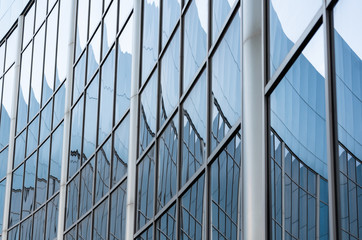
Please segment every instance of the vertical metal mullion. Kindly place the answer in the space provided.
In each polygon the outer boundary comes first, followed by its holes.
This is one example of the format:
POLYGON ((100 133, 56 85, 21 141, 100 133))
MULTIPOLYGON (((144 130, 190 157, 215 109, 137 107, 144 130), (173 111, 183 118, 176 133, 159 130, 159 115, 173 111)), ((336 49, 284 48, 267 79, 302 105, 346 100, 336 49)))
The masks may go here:
POLYGON ((320 237, 320 204, 320 176, 318 173, 316 176, 316 209, 316 231, 315 236, 316 234, 316 239, 319 239, 320 237))
POLYGON ((328 172, 328 181, 329 215, 329 221, 330 239, 341 239, 340 220, 340 200, 339 177, 338 150, 337 107, 336 84, 334 60, 335 56, 334 52, 333 23, 333 15, 332 10, 326 8, 326 3, 324 2, 323 18, 325 31, 325 58, 327 66, 326 71, 325 89, 326 111, 327 139, 328 172))
MULTIPOLYGON (((54 68, 53 85, 53 96, 51 97, 55 97, 55 95, 56 89, 58 89, 58 87, 56 87, 57 75, 57 67, 58 49, 59 33, 60 9, 60 1, 58 0, 55 4, 57 7, 58 14, 57 15, 56 32, 55 49, 55 57, 54 55, 55 61, 54 68)), ((51 128, 53 128, 53 121, 52 119, 51 128)), ((53 109, 54 109, 54 99, 53 101, 53 109)), ((53 110, 52 115, 53 117, 54 110, 53 110)), ((58 85, 61 86, 61 83, 58 85)), ((60 81, 62 81, 61 78, 60 81)), ((55 11, 54 9, 52 10, 55 11)))
POLYGON ((281 176, 282 184, 281 182, 282 197, 281 202, 282 200, 282 223, 281 221, 282 227, 282 239, 284 240, 285 238, 285 143, 281 141, 281 161, 282 165, 281 176))

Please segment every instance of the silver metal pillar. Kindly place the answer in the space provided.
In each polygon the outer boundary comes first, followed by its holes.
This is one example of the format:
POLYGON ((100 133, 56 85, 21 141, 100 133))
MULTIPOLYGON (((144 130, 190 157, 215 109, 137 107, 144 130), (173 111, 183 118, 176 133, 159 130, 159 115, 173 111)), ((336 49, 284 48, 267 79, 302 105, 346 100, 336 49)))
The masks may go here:
POLYGON ((18 34, 16 48, 16 53, 14 69, 14 74, 12 94, 13 99, 12 100, 13 103, 10 116, 10 132, 9 137, 8 156, 8 160, 6 182, 6 186, 4 203, 3 220, 2 239, 7 239, 7 234, 8 224, 10 209, 11 187, 12 177, 12 171, 13 163, 15 138, 16 118, 17 111, 18 93, 19 81, 20 71, 21 49, 23 30, 23 23, 24 17, 19 15, 17 29, 14 31, 18 31, 18 34))
POLYGON ((267 212, 266 203, 266 171, 265 148, 265 127, 264 90, 262 44, 262 0, 242 0, 242 22, 243 40, 242 45, 243 59, 242 63, 243 81, 243 115, 242 125, 243 137, 243 169, 242 173, 243 179, 243 240, 266 239, 267 226, 266 221, 267 212))
POLYGON ((135 227, 136 190, 136 171, 137 149, 138 127, 139 129, 138 120, 138 93, 140 74, 139 66, 140 60, 141 22, 141 10, 142 4, 140 0, 134 0, 133 27, 133 43, 132 50, 133 48, 132 65, 131 90, 130 109, 130 124, 129 147, 128 167, 127 178, 127 196, 126 219, 126 227, 125 240, 133 240, 133 238, 135 227))
POLYGON ((74 46, 75 44, 75 27, 76 5, 77 1, 66 0, 61 2, 69 1, 70 8, 69 33, 68 45, 67 54, 67 60, 66 87, 65 99, 64 120, 63 143, 61 170, 60 190, 59 197, 58 229, 57 236, 57 240, 62 240, 63 238, 65 218, 66 202, 66 186, 67 180, 68 164, 70 133, 71 102, 72 93, 73 73, 74 46))

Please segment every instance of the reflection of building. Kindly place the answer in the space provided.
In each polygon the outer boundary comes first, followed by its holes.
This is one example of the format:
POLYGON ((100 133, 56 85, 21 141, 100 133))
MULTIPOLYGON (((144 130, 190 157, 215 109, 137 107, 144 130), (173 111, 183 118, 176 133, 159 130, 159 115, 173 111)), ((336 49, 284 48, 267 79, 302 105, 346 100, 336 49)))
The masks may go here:
POLYGON ((362 239, 362 55, 356 42, 362 39, 343 30, 344 25, 358 33, 358 25, 344 12, 362 8, 361 4, 345 0, 267 1, 243 0, 28 0, 5 3, 6 9, 0 9, 0 214, 0 239, 128 239, 329 239, 362 239))

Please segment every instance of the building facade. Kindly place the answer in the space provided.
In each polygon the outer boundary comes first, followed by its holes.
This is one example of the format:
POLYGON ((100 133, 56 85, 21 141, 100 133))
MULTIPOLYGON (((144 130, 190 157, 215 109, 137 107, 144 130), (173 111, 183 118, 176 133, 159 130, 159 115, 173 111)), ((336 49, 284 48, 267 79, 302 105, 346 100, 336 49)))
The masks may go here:
POLYGON ((135 239, 139 240, 164 239, 277 239, 362 239, 362 37, 359 25, 362 20, 362 3, 355 0, 263 0, 20 0, 0 1, 0 239, 20 240, 25 239, 135 239))

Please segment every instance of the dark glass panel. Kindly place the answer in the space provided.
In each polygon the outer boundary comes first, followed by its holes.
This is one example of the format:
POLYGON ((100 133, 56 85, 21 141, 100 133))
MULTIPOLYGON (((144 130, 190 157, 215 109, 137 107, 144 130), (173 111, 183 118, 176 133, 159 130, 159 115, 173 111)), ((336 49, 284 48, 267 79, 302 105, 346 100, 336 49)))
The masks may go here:
POLYGON ((183 104, 183 114, 182 147, 182 175, 181 179, 182 185, 186 183, 191 177, 199 168, 203 164, 204 160, 206 144, 206 71, 200 77, 198 81, 189 95, 183 104))
POLYGON ((326 204, 320 203, 320 217, 319 221, 320 225, 320 232, 319 239, 322 240, 327 240, 329 239, 328 226, 328 207, 326 204))
POLYGON ((94 216, 93 235, 93 239, 98 240, 102 240, 107 238, 107 232, 108 212, 108 199, 106 199, 103 203, 94 210, 94 216))
POLYGON ((78 226, 78 239, 82 240, 91 239, 92 223, 92 214, 90 214, 80 222, 78 226))
POLYGON ((140 229, 144 225, 153 217, 154 213, 154 176, 155 172, 154 170, 155 166, 155 162, 154 157, 155 153, 154 146, 148 153, 138 166, 137 169, 137 181, 138 185, 137 190, 137 220, 136 229, 140 229))
POLYGON ((22 194, 23 182, 24 168, 24 164, 18 168, 18 169, 13 172, 12 183, 12 189, 10 201, 10 210, 9 223, 9 227, 10 227, 16 224, 20 219, 21 208, 22 194))
POLYGON ((86 129, 84 132, 83 142, 83 146, 82 163, 88 159, 94 153, 96 148, 97 134, 97 122, 98 100, 99 80, 98 73, 88 87, 85 92, 85 98, 84 129, 86 129))
POLYGON ((117 124, 123 115, 125 111, 129 108, 130 101, 131 79, 132 59, 133 51, 132 52, 133 44, 133 17, 131 17, 118 40, 118 54, 117 67, 116 90, 116 97, 115 124, 117 124))
POLYGON ((185 16, 184 23, 185 25, 183 37, 184 41, 183 64, 183 91, 185 91, 189 86, 195 75, 197 71, 201 66, 205 59, 207 51, 207 34, 208 30, 207 7, 208 4, 206 0, 201 0, 196 3, 196 1, 192 1, 189 7, 185 16))
POLYGON ((39 114, 30 124, 28 127, 27 138, 27 143, 26 156, 29 156, 35 149, 38 145, 39 127, 39 114))
POLYGON ((100 149, 97 153, 96 173, 95 188, 95 202, 97 202, 108 192, 110 185, 110 173, 111 151, 111 139, 110 137, 107 141, 100 149))
POLYGON ((51 196, 59 190, 60 184, 61 172, 61 168, 63 145, 63 130, 64 128, 62 123, 55 131, 52 136, 51 156, 50 161, 49 185, 48 192, 48 196, 50 197, 51 196))
POLYGON ((50 147, 50 139, 48 138, 46 142, 40 147, 39 152, 37 168, 37 173, 36 194, 36 208, 43 204, 47 199, 47 189, 48 177, 49 161, 50 155, 49 157, 50 147))
POLYGON ((157 103, 157 74, 158 76, 157 69, 155 70, 151 78, 148 82, 146 87, 144 89, 141 94, 141 100, 139 118, 140 116, 139 143, 139 155, 143 152, 155 136, 156 128, 156 121, 157 113, 156 115, 157 103))
POLYGON ((66 210, 65 214, 66 230, 70 226, 77 220, 78 214, 78 206, 79 184, 79 175, 78 175, 68 184, 67 189, 67 199, 66 210))
POLYGON ((114 98, 115 64, 115 48, 113 48, 104 63, 102 67, 101 73, 100 88, 100 99, 99 116, 98 139, 98 143, 101 144, 104 140, 107 135, 111 132, 113 124, 113 106, 114 98))
POLYGON ((316 204, 316 199, 310 195, 308 195, 308 210, 307 214, 308 218, 307 221, 308 227, 307 231, 308 231, 307 235, 308 239, 316 239, 316 211, 317 213, 316 204))
POLYGON ((143 15, 143 22, 145 27, 143 29, 142 55, 142 85, 148 77, 151 71, 157 60, 158 56, 158 47, 159 25, 159 10, 160 0, 148 1, 144 0, 143 15))
POLYGON ((58 195, 49 202, 48 201, 47 208, 47 214, 46 231, 46 235, 45 239, 48 240, 52 240, 57 238, 58 224, 59 201, 59 195, 58 195))
POLYGON ((163 0, 162 3, 163 3, 162 10, 162 47, 164 47, 172 32, 180 16, 181 11, 180 10, 181 1, 179 0, 163 0))
POLYGON ((317 12, 323 6, 323 1, 321 0, 304 2, 306 1, 297 2, 293 1, 282 2, 275 0, 271 0, 269 4, 269 42, 270 51, 269 49, 270 63, 270 76, 272 76, 276 69, 277 69, 293 46, 301 36, 317 12))
POLYGON ((45 206, 38 211, 34 214, 34 218, 33 235, 33 239, 41 240, 44 239, 45 235, 45 206))
POLYGON ((177 169, 178 141, 179 137, 178 130, 178 114, 176 114, 160 137, 159 139, 158 160, 158 173, 157 178, 158 182, 157 195, 157 211, 164 207, 172 197, 176 194, 177 188, 177 169))
POLYGON ((110 222, 110 240, 116 240, 125 239, 126 225, 126 216, 127 194, 127 182, 125 181, 112 193, 111 198, 110 222))
POLYGON ((160 102, 160 127, 166 121, 173 111, 177 104, 179 99, 179 83, 180 61, 180 33, 178 28, 175 34, 174 34, 171 42, 168 46, 163 56, 161 61, 161 65, 160 102))
POLYGON ((78 169, 80 165, 81 151, 82 132, 83 124, 83 104, 84 106, 83 98, 81 98, 73 109, 72 112, 72 119, 71 130, 70 137, 71 135, 70 144, 70 152, 68 168, 68 177, 70 177, 74 175, 74 174, 78 169))
POLYGON ((212 148, 213 150, 224 137, 239 118, 241 114, 241 98, 240 94, 241 90, 241 78, 240 55, 240 15, 236 14, 224 37, 212 58, 212 96, 213 100, 212 113, 212 148))
POLYGON ((175 240, 176 238, 176 207, 174 204, 167 212, 162 215, 160 219, 156 222, 156 239, 159 240, 167 239, 168 240, 175 240))
POLYGON ((114 133, 113 138, 114 138, 113 153, 112 176, 112 185, 114 185, 122 179, 127 173, 128 158, 129 140, 129 135, 130 119, 128 114, 127 116, 123 121, 117 128, 114 133))
POLYGON ((22 200, 22 220, 26 217, 30 214, 31 214, 34 209, 35 184, 36 174, 36 165, 37 155, 35 152, 25 163, 25 171, 23 191, 22 200))
POLYGON ((94 167, 95 167, 94 162, 94 158, 92 158, 81 171, 80 176, 80 196, 79 211, 79 215, 80 217, 87 212, 91 208, 93 201, 93 194, 92 196, 93 191, 94 167))
POLYGON ((204 181, 204 175, 202 175, 181 198, 180 221, 180 239, 190 239, 201 240, 202 238, 203 215, 204 181))

